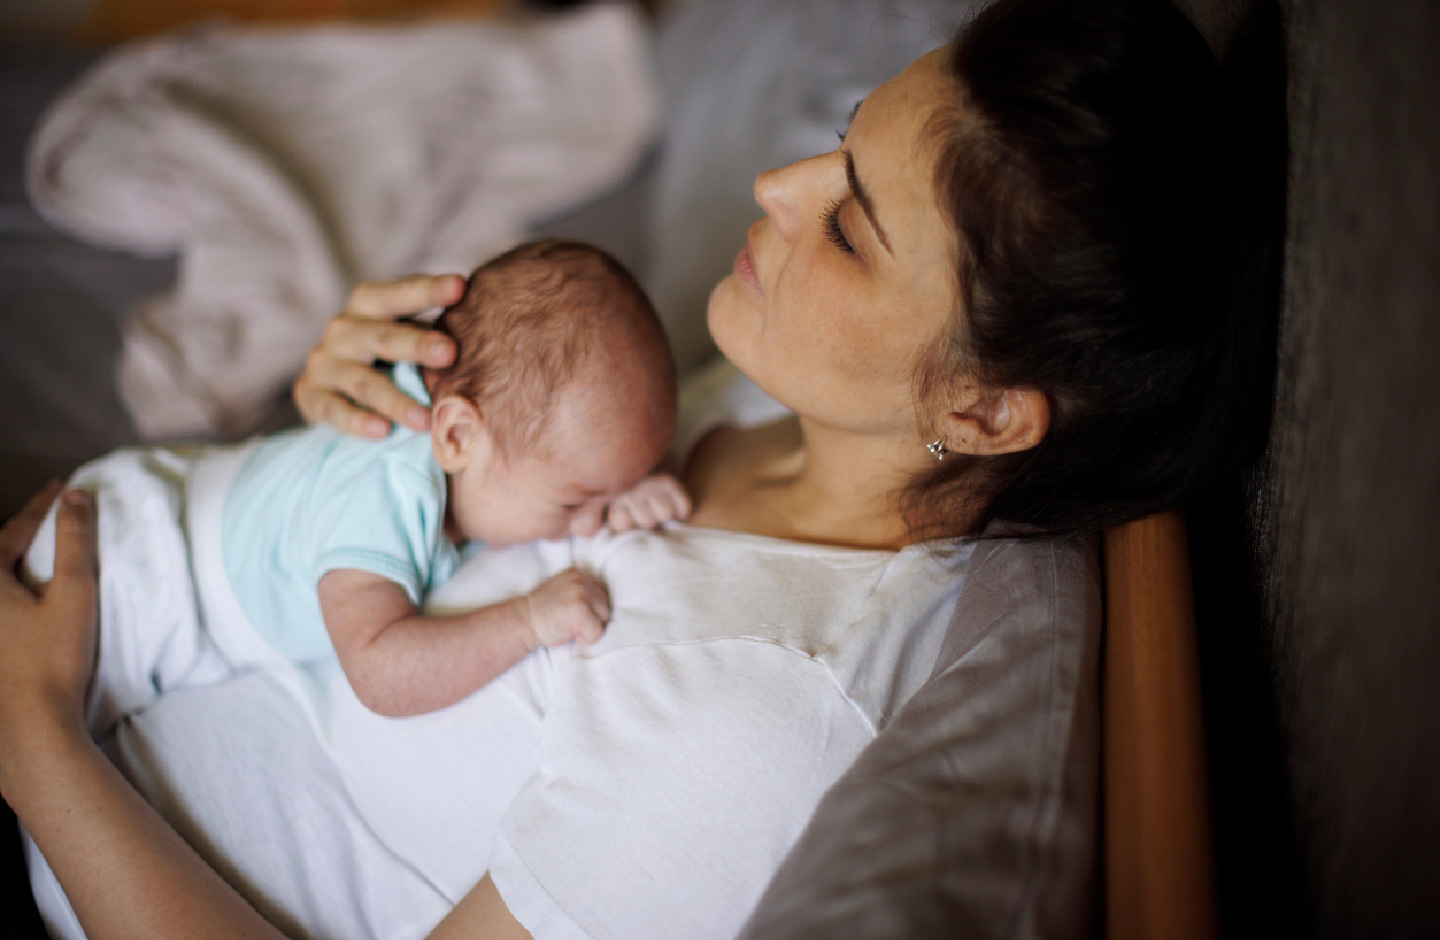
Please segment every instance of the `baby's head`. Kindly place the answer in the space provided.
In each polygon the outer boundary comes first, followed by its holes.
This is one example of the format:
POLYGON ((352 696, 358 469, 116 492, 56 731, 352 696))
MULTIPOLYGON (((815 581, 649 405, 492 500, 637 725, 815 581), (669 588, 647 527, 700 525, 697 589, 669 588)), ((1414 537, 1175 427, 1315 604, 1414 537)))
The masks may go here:
POLYGON ((436 326, 456 339, 459 351, 454 365, 426 374, 432 398, 432 443, 439 464, 449 477, 449 521, 462 537, 500 544, 571 534, 590 535, 601 525, 606 504, 654 469, 669 443, 676 417, 676 372, 661 325, 642 289, 619 263, 595 247, 568 241, 543 241, 520 246, 486 263, 471 276, 464 297, 441 314, 436 326))

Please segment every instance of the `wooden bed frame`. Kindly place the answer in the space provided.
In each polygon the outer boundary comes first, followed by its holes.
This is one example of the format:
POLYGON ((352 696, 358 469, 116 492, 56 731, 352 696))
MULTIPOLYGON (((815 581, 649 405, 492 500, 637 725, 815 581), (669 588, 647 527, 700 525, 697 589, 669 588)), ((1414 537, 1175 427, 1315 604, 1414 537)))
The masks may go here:
POLYGON ((1169 940, 1209 940, 1218 934, 1193 595, 1184 517, 1180 510, 1171 510, 1110 530, 1104 536, 1105 624, 1102 673, 1104 935, 1111 940, 1162 938, 1169 940))

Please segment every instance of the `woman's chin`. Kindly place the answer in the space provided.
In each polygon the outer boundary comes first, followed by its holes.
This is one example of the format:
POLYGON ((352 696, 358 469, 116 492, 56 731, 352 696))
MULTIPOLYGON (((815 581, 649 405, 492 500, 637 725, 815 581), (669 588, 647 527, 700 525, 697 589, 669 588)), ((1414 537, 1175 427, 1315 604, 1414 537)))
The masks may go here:
POLYGON ((763 322, 761 312, 746 302, 745 289, 732 274, 722 280, 711 293, 707 309, 707 329, 717 349, 729 360, 749 376, 763 322))
POLYGON ((735 293, 739 286, 734 275, 730 274, 721 279, 712 290, 707 303, 706 320, 707 329, 712 339, 721 352, 733 361, 731 353, 726 347, 732 332, 733 308, 736 300, 735 293))

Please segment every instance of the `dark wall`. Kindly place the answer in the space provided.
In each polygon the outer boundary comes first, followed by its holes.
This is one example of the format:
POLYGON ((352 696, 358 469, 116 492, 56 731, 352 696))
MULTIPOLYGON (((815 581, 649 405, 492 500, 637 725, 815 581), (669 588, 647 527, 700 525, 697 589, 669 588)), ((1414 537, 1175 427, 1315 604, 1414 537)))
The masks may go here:
MULTIPOLYGON (((1338 937, 1440 936, 1440 448, 1440 5, 1430 0, 1281 0, 1289 86, 1290 186, 1274 424, 1267 459, 1246 485, 1192 509, 1223 919, 1227 934, 1338 937)), ((1234 20, 1237 2, 1193 0, 1197 19, 1218 31, 1234 20)))
POLYGON ((1291 55, 1292 170, 1290 239, 1281 334, 1281 370, 1272 453, 1254 516, 1264 567, 1276 690, 1308 886, 1329 936, 1440 935, 1440 493, 1440 6, 1428 0, 1292 0, 1286 4, 1291 55))

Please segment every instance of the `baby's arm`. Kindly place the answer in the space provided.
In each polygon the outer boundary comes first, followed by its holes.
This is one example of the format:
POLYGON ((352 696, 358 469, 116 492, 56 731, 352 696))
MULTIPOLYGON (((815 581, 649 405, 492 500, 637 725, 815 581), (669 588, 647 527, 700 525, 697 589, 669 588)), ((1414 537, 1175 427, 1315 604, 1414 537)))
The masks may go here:
POLYGON ((613 533, 635 528, 654 528, 667 521, 687 519, 691 510, 691 502, 682 485, 676 477, 668 473, 653 473, 643 479, 633 487, 615 497, 607 506, 606 520, 613 533))
POLYGON ((548 579, 527 595, 459 615, 421 616, 401 586, 375 573, 349 569, 331 570, 320 579, 318 591, 323 617, 345 673, 360 702, 379 714, 394 717, 425 713, 454 704, 491 681, 538 646, 556 646, 575 641, 586 645, 600 638, 610 605, 603 585, 573 567, 548 579))

